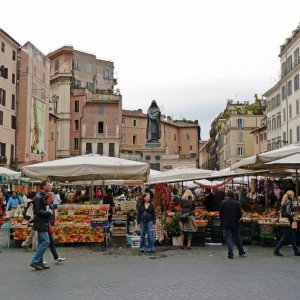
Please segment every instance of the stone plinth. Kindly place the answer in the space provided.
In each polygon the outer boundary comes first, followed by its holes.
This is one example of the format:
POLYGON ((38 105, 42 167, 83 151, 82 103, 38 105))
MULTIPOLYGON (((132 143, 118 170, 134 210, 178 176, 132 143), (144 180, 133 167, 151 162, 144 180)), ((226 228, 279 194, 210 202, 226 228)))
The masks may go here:
POLYGON ((147 145, 145 145, 146 147, 142 149, 142 158, 143 162, 146 162, 150 164, 151 169, 159 171, 163 171, 163 162, 164 148, 160 147, 154 147, 152 148, 147 145))

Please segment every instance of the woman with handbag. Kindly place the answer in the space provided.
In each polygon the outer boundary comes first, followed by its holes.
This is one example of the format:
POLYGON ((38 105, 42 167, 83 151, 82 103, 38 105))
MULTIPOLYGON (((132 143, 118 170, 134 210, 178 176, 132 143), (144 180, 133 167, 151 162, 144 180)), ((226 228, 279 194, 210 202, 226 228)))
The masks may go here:
POLYGON ((185 235, 186 235, 188 242, 187 249, 189 250, 193 247, 191 247, 193 232, 196 232, 198 228, 195 222, 195 204, 193 200, 193 195, 191 191, 190 190, 186 190, 182 196, 181 201, 181 212, 179 224, 180 228, 180 248, 184 250, 184 243, 185 235))
POLYGON ((288 218, 289 222, 290 223, 286 225, 288 226, 283 226, 281 227, 282 231, 282 233, 281 237, 276 246, 274 250, 274 255, 279 256, 283 256, 283 254, 279 252, 282 246, 286 241, 290 242, 293 248, 295 256, 300 256, 300 252, 298 248, 297 248, 295 236, 291 224, 292 226, 293 220, 293 204, 294 192, 290 190, 284 194, 284 195, 282 199, 280 217, 283 218, 288 218))

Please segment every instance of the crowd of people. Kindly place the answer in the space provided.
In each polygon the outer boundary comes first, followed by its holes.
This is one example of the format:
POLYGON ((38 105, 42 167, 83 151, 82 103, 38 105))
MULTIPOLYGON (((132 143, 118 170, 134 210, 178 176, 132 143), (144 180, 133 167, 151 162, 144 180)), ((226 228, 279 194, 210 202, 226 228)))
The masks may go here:
MULTIPOLYGON (((58 205, 66 203, 81 203, 74 197, 83 197, 89 195, 90 189, 71 190, 67 189, 52 189, 51 183, 46 180, 41 183, 40 189, 37 193, 33 191, 29 192, 27 196, 19 194, 14 191, 10 193, 0 195, 0 225, 1 227, 6 212, 15 209, 19 204, 24 206, 23 215, 32 229, 26 240, 21 244, 24 249, 31 247, 35 250, 30 266, 37 270, 50 268, 44 260, 44 254, 47 248, 50 248, 53 258, 57 263, 66 260, 58 255, 52 234, 54 223, 55 209, 58 205), (73 195, 69 199, 69 194, 73 195)), ((195 220, 195 197, 200 196, 207 211, 217 211, 226 233, 226 242, 228 249, 228 259, 234 259, 234 242, 240 256, 244 256, 246 252, 242 244, 241 235, 241 224, 242 210, 249 197, 249 191, 242 189, 238 190, 219 188, 213 192, 212 190, 205 191, 198 187, 193 189, 178 190, 174 185, 172 192, 173 199, 179 203, 181 208, 179 224, 180 230, 180 248, 184 249, 186 239, 188 250, 192 249, 192 243, 193 233, 198 230, 195 220)), ((140 199, 137 203, 136 222, 140 232, 140 252, 154 253, 156 214, 155 207, 153 202, 154 194, 148 187, 142 195, 142 189, 138 187, 131 188, 125 187, 113 187, 105 190, 98 188, 93 190, 93 198, 104 204, 109 204, 109 223, 116 208, 113 200, 119 197, 129 200, 136 197, 140 199)), ((282 234, 274 250, 274 255, 283 256, 280 250, 284 243, 290 242, 294 251, 295 256, 300 256, 292 226, 293 220, 293 206, 294 192, 290 190, 286 192, 277 189, 274 193, 277 202, 281 207, 280 215, 289 219, 289 226, 282 227, 282 234)))

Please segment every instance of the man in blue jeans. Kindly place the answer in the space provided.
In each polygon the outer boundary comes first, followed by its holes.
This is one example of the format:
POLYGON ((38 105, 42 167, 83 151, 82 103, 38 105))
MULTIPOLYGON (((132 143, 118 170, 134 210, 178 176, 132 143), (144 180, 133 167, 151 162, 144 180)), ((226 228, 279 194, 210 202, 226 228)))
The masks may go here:
POLYGON ((40 191, 36 195, 33 201, 34 217, 33 226, 34 230, 38 232, 38 244, 34 255, 31 262, 30 266, 37 270, 49 269, 49 266, 44 265, 44 260, 43 258, 44 254, 50 243, 48 231, 49 231, 49 226, 50 218, 52 213, 49 208, 47 201, 48 195, 47 193, 51 191, 52 187, 50 182, 46 180, 42 181, 40 187, 40 191))
POLYGON ((225 200, 222 201, 220 205, 219 215, 226 233, 226 239, 228 250, 228 259, 234 259, 233 248, 233 240, 235 240, 237 247, 239 251, 239 255, 242 256, 246 254, 246 252, 243 247, 241 239, 240 230, 240 220, 242 215, 241 206, 239 202, 235 200, 235 196, 234 191, 229 189, 227 190, 225 200))

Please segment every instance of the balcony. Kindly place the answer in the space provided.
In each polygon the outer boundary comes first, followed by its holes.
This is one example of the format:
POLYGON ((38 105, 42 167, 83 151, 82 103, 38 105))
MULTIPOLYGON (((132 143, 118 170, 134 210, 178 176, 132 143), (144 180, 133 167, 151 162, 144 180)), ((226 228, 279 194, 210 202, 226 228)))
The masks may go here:
POLYGON ((96 92, 94 92, 88 100, 88 101, 93 102, 119 102, 121 99, 121 95, 119 90, 113 91, 115 90, 108 89, 110 90, 96 90, 96 92))

